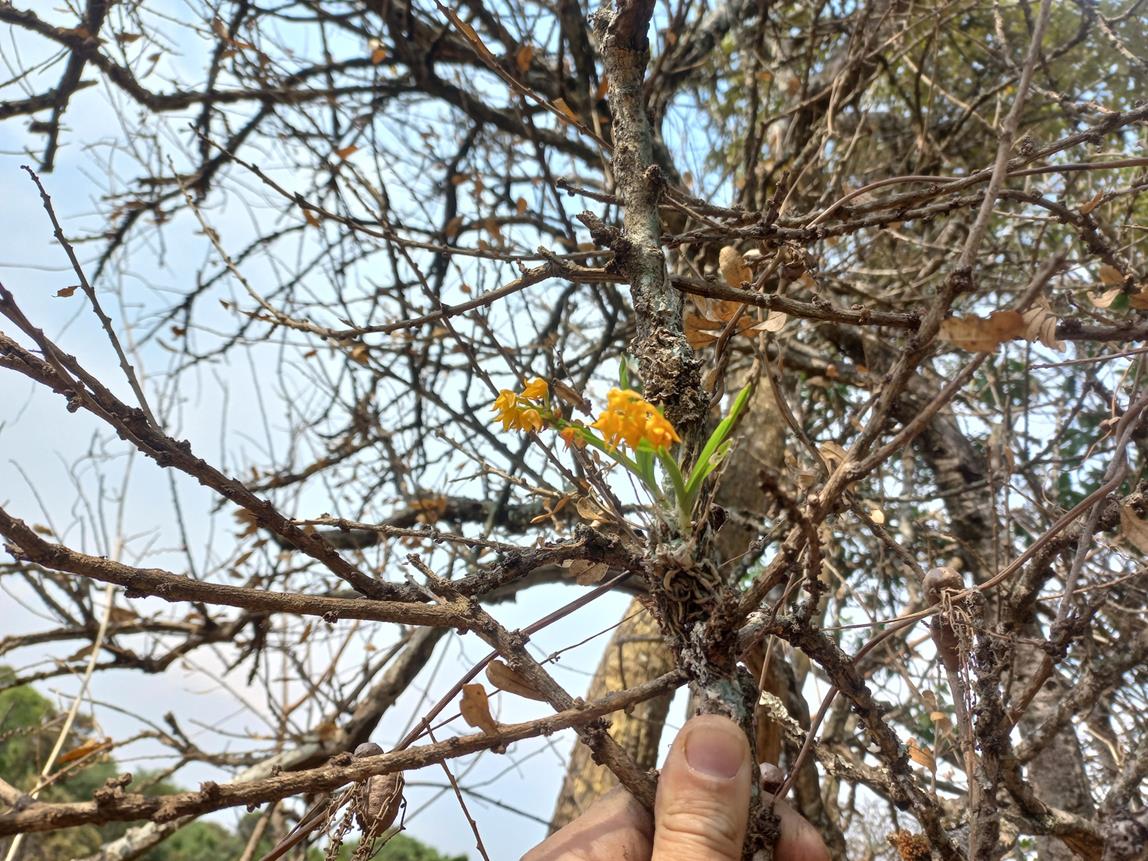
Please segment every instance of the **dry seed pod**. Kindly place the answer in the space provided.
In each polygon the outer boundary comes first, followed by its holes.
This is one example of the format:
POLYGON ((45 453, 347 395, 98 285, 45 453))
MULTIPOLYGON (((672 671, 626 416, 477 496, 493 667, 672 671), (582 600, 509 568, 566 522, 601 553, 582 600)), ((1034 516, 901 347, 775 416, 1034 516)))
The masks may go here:
POLYGON ((357 814, 357 821, 364 834, 377 835, 383 833, 394 823, 402 806, 404 782, 402 771, 390 774, 376 775, 369 778, 362 793, 357 814))
MULTIPOLYGON (((934 617, 931 627, 933 639, 942 662, 946 669, 952 673, 960 668, 960 646, 959 639, 949 622, 941 614, 934 617)), ((933 568, 924 576, 923 585, 929 604, 934 605, 940 602, 943 594, 946 590, 959 591, 964 588, 963 579, 958 571, 950 567, 933 568)))
POLYGON ((958 571, 949 567, 932 568, 924 577, 923 586, 928 601, 930 605, 938 603, 941 599, 944 590, 961 591, 964 587, 963 579, 958 571))

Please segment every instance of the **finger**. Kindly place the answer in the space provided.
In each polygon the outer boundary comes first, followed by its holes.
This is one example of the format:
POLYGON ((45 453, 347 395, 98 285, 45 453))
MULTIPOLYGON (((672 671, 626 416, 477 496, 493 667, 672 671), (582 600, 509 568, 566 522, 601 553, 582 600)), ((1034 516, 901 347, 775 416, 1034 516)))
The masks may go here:
MULTIPOLYGON (((774 801, 773 813, 779 818, 779 835, 774 847, 774 861, 831 861, 831 856, 818 831, 795 809, 784 801, 774 801)), ((762 802, 767 805, 775 798, 768 793, 763 793, 762 802)))
POLYGON ((704 715, 689 720, 676 738, 661 774, 655 803, 653 861, 740 861, 747 823, 750 792, 751 759, 747 737, 735 723, 718 715, 704 715))
POLYGON ((597 801, 575 820, 553 834, 523 857, 522 861, 617 861, 621 859, 649 859, 651 850, 653 823, 649 812, 626 791, 622 787, 618 787, 597 801))

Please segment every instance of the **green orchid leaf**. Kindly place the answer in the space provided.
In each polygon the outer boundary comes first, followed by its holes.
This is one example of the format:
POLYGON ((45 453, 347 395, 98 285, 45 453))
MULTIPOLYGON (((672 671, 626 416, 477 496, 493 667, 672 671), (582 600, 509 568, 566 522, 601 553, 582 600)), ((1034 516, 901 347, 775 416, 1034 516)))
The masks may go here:
POLYGON ((685 486, 687 497, 692 500, 706 477, 712 472, 716 465, 711 466, 710 461, 732 431, 752 392, 752 385, 748 384, 739 391, 729 412, 713 431, 703 448, 685 486))

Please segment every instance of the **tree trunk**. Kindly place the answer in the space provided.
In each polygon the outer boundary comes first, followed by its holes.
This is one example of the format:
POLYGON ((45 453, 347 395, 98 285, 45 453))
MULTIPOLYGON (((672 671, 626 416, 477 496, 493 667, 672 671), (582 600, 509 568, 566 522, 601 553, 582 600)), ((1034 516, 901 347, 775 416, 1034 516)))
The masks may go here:
MULTIPOLYGON (((596 670, 587 698, 596 699, 609 692, 623 690, 661 675, 674 667, 674 656, 664 644, 655 617, 635 598, 628 606, 622 622, 616 630, 596 670)), ((596 799, 616 785, 617 781, 610 770, 594 763, 588 748, 576 740, 551 823, 551 830, 557 830, 575 818, 596 799)), ((651 768, 655 765, 662 730, 673 693, 643 702, 628 712, 619 712, 613 716, 610 734, 619 745, 630 754, 640 767, 651 768)))

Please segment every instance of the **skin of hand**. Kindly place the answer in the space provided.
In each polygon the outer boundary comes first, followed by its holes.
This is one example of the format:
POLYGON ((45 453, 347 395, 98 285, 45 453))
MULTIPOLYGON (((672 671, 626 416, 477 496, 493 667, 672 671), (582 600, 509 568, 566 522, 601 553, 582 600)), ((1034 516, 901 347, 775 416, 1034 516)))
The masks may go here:
MULTIPOLYGON (((620 786, 593 804, 585 813, 526 854, 521 861, 741 861, 748 816, 751 774, 758 771, 751 761, 748 741, 736 723, 715 714, 691 718, 678 734, 660 774, 653 817, 620 786)), ((774 848, 774 861, 830 861, 829 853, 815 829, 788 804, 777 800, 773 810, 780 820, 780 836, 774 848)))

